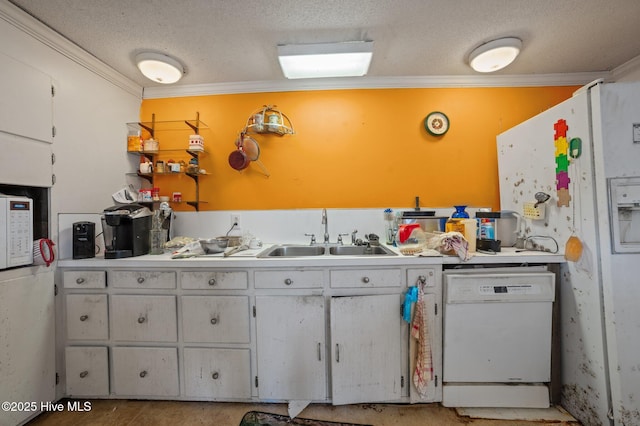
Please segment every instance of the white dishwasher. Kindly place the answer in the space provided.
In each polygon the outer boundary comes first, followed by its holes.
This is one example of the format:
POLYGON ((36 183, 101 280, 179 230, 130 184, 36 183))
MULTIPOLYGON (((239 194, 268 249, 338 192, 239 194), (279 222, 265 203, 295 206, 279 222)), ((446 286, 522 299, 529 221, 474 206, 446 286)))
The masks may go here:
POLYGON ((552 311, 555 291, 555 274, 542 267, 518 267, 520 268, 472 269, 449 270, 444 272, 443 371, 443 405, 450 407, 510 407, 547 408, 550 400, 548 385, 550 381, 551 371, 552 311))

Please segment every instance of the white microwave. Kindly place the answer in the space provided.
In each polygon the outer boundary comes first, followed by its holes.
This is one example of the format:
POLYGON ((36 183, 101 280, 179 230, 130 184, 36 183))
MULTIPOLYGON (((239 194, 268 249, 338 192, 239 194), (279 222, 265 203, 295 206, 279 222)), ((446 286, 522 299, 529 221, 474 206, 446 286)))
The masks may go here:
POLYGON ((0 194, 0 270, 25 265, 29 265, 33 263, 33 200, 26 197, 13 196, 0 194))

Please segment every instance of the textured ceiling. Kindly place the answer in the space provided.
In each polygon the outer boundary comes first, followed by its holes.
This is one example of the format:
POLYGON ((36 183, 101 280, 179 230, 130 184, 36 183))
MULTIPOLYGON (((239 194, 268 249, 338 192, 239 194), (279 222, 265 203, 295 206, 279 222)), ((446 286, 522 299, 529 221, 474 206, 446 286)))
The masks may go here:
POLYGON ((468 53, 481 43, 505 36, 515 36, 523 40, 523 52, 513 64, 496 74, 515 75, 598 72, 609 71, 640 55, 640 0, 291 0, 8 0, 143 87, 158 86, 140 75, 133 61, 134 55, 142 50, 162 52, 175 57, 185 65, 188 73, 177 85, 284 80, 276 55, 276 45, 281 44, 374 40, 374 56, 368 76, 376 77, 423 76, 461 76, 478 75, 467 66, 468 53))

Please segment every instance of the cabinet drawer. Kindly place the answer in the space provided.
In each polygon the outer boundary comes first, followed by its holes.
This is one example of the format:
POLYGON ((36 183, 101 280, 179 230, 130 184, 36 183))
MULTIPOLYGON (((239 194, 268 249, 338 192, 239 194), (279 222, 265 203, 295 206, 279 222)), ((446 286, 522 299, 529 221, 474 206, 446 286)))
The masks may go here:
POLYGON ((115 288, 134 288, 138 289, 142 288, 161 289, 172 289, 176 288, 176 276, 174 271, 114 271, 109 273, 109 285, 115 288))
POLYGON ((109 384, 108 353, 106 347, 66 347, 65 352, 66 376, 67 396, 104 396, 109 394, 109 384))
POLYGON ((72 340, 104 340, 108 339, 108 312, 107 295, 101 294, 72 294, 66 296, 66 317, 67 339, 72 340))
POLYGON ((63 276, 64 288, 106 288, 106 271, 64 271, 63 276))
POLYGON ((323 287, 323 271, 319 270, 289 270, 285 271, 255 271, 255 288, 314 288, 323 287))
POLYGON ((401 269, 359 269, 337 270, 330 270, 331 288, 360 288, 383 287, 397 287, 401 286, 401 269))
POLYGON ((177 348, 113 347, 112 351, 113 363, 113 390, 116 395, 123 396, 177 396, 179 393, 177 348))
POLYGON ((111 300, 111 330, 113 339, 119 341, 142 341, 175 342, 177 338, 176 311, 176 303, 175 296, 118 295, 112 295, 111 300))
POLYGON ((222 349, 184 348, 184 372, 185 392, 187 397, 201 397, 226 399, 231 398, 246 399, 251 397, 250 355, 248 349, 222 349))
POLYGON ((436 275, 434 269, 407 269, 407 286, 415 286, 419 284, 424 284, 425 287, 435 287, 436 279, 436 275))
POLYGON ((249 343, 249 302, 247 296, 182 296, 183 340, 187 342, 245 343, 249 343))
POLYGON ((247 272, 243 271, 232 272, 226 271, 185 271, 180 274, 181 278, 181 285, 183 289, 248 289, 248 283, 247 272))

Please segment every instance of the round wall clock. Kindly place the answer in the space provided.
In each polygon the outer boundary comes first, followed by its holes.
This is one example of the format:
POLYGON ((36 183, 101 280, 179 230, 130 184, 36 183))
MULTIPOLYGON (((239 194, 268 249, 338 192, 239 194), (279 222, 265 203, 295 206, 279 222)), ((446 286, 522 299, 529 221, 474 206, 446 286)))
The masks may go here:
POLYGON ((424 123, 425 129, 431 134, 435 136, 440 136, 445 134, 449 129, 450 124, 448 117, 444 113, 440 112, 432 112, 425 118, 424 123))

